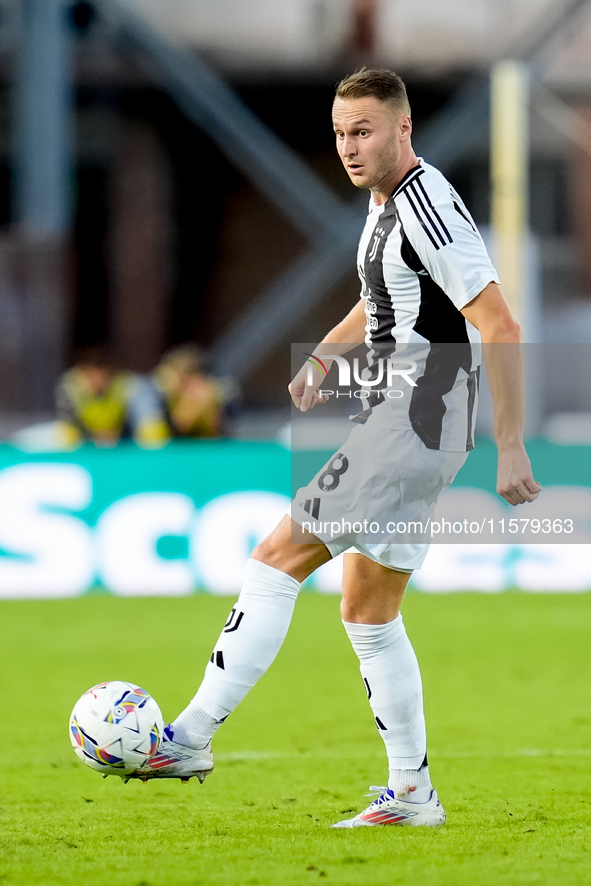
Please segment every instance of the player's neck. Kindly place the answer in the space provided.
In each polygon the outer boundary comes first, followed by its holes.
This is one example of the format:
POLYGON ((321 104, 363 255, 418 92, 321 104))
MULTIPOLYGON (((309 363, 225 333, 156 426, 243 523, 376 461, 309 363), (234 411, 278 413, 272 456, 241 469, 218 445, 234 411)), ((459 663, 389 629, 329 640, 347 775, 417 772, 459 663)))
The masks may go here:
POLYGON ((370 189, 376 205, 383 205, 391 196, 409 171, 418 165, 418 159, 415 154, 413 149, 409 146, 409 150, 401 158, 400 162, 384 180, 375 188, 370 189))

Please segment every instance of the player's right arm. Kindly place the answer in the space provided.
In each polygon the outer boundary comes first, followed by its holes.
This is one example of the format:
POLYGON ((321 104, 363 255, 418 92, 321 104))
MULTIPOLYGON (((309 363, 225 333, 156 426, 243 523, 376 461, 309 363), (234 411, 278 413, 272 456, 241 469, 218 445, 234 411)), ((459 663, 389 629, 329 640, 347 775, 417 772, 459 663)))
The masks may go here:
MULTIPOLYGON (((328 372, 332 364, 332 360, 325 360, 323 356, 328 353, 339 355, 345 353, 364 341, 366 329, 365 302, 361 297, 356 304, 340 323, 334 327, 314 350, 313 356, 319 357, 328 372)), ((329 399, 319 393, 319 388, 326 377, 326 373, 320 368, 306 362, 294 378, 288 388, 295 406, 303 412, 329 399), (307 384, 310 366, 312 371, 312 385, 307 384)))
POLYGON ((519 326, 512 316, 501 289, 497 283, 491 282, 462 312, 466 319, 480 331, 488 379, 493 401, 495 420, 495 436, 498 452, 497 492, 511 505, 534 501, 538 496, 541 486, 533 477, 531 465, 523 441, 524 425, 524 388, 519 326))
POLYGON ((519 327, 512 315, 502 292, 496 271, 491 262, 481 237, 460 198, 440 174, 430 171, 396 199, 404 229, 424 268, 462 314, 480 332, 495 414, 495 434, 498 450, 497 492, 511 505, 534 501, 542 487, 535 481, 523 441, 524 399, 519 327))

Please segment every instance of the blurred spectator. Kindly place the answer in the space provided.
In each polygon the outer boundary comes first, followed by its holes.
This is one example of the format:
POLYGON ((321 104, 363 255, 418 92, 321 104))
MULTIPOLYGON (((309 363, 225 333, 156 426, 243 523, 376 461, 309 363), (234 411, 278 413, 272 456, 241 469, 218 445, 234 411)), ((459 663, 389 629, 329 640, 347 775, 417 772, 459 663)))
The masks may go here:
POLYGON ((145 446, 158 446, 167 441, 170 435, 158 393, 151 378, 118 369, 102 347, 94 346, 82 349, 74 366, 62 375, 56 389, 56 402, 59 424, 59 431, 64 445, 71 446, 86 440, 93 440, 97 445, 114 446, 121 438, 132 438, 139 444, 145 446))
POLYGON ((188 343, 169 350, 163 357, 154 373, 156 384, 163 397, 171 430, 174 436, 187 437, 217 437, 223 433, 224 407, 230 397, 227 385, 221 380, 214 379, 205 373, 202 353, 196 345, 188 343))

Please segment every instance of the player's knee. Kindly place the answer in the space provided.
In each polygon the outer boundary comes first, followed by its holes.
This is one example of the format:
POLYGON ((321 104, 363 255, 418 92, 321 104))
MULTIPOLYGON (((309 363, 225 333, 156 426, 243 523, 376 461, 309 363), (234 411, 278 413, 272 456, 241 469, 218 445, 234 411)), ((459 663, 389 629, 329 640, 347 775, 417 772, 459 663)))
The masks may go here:
POLYGON ((384 624, 395 619, 399 613, 403 591, 397 594, 391 593, 374 593, 371 588, 365 587, 361 584, 357 587, 344 589, 341 605, 341 616, 344 622, 363 624, 384 624))
POLYGON ((269 565, 273 565, 268 561, 273 558, 274 547, 269 538, 266 538, 254 548, 251 554, 251 558, 258 560, 269 565))
POLYGON ((348 603, 342 598, 340 606, 341 617, 343 621, 348 622, 351 620, 349 616, 350 616, 350 608, 348 603))
POLYGON ((356 606, 349 603, 341 606, 341 616, 343 621, 347 623, 368 624, 381 624, 388 620, 384 618, 380 610, 376 611, 372 606, 356 606))
POLYGON ((251 554, 252 558, 260 561, 270 566, 281 569, 285 558, 285 550, 281 540, 277 537, 276 533, 272 533, 254 548, 251 554))
POLYGON ((354 598, 346 597, 348 598, 342 597, 340 608, 342 620, 346 622, 355 623, 362 622, 366 614, 365 609, 361 602, 354 598))

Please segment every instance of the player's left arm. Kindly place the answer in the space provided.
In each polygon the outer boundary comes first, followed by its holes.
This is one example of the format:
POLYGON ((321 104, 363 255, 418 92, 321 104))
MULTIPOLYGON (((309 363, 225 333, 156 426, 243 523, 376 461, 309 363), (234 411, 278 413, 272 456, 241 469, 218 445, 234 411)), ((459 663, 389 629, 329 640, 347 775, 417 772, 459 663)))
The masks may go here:
POLYGON ((289 392, 296 407, 304 412, 318 404, 326 402, 327 396, 321 394, 319 389, 320 385, 326 377, 333 361, 326 358, 326 354, 344 354, 364 341, 366 328, 364 300, 360 298, 344 318, 325 336, 320 344, 315 348, 312 356, 320 359, 310 364, 305 363, 288 387, 289 392), (308 369, 311 365, 312 384, 308 384, 308 369))
POLYGON ((538 496, 542 486, 533 478, 531 464, 523 443, 524 421, 524 386, 519 324, 515 321, 498 283, 490 282, 461 312, 468 321, 480 331, 487 374, 493 400, 495 420, 495 436, 498 452, 497 492, 511 505, 534 501, 538 496))

